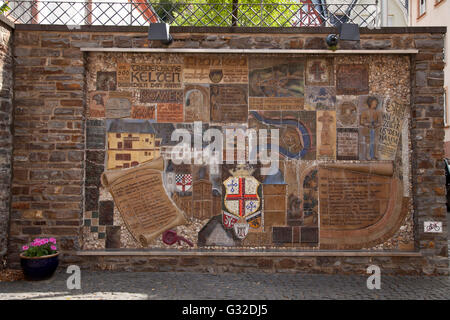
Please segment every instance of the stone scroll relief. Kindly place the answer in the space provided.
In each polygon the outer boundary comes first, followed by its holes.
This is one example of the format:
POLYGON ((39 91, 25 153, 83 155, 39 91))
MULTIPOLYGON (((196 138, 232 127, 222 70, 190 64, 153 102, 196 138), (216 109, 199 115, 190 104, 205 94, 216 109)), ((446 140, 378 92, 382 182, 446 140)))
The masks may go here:
MULTIPOLYGON (((87 141, 103 139, 104 143, 91 143, 96 148, 88 152, 103 154, 104 184, 97 193, 89 194, 89 201, 98 203, 98 209, 85 210, 85 248, 165 248, 169 246, 162 241, 165 231, 172 230, 193 243, 194 248, 277 248, 360 249, 373 247, 398 250, 413 242, 413 233, 399 235, 400 227, 410 222, 409 140, 405 133, 409 111, 409 61, 401 56, 361 56, 325 58, 319 56, 209 55, 120 53, 90 53, 88 59, 89 68, 87 117, 91 122, 103 125, 104 140, 98 128, 88 129, 87 141), (264 164, 257 162, 210 164, 199 161, 194 154, 188 163, 177 164, 171 160, 171 153, 179 141, 172 141, 172 132, 181 128, 192 137, 191 148, 196 150, 195 137, 200 137, 200 149, 209 146, 203 135, 211 128, 224 133, 228 129, 254 130, 258 134, 264 130, 278 130, 279 139, 276 145, 269 141, 263 148, 258 147, 257 153, 276 151, 278 170, 270 175, 262 175, 264 164), (146 168, 157 160, 162 165, 157 172, 146 168), (96 218, 111 215, 109 219, 96 218)), ((239 137, 234 143, 223 144, 234 153, 248 156, 248 140, 239 137)), ((183 243, 174 243, 170 248, 183 249, 183 243)), ((97 168, 93 174, 102 174, 97 168)))
POLYGON ((160 156, 159 158, 127 170, 115 171, 107 171, 102 174, 102 184, 111 194, 118 209, 122 216, 124 222, 134 238, 140 242, 142 246, 147 246, 150 241, 161 235, 164 231, 182 224, 187 223, 184 215, 167 195, 164 189, 162 177, 163 164, 163 160, 160 156))

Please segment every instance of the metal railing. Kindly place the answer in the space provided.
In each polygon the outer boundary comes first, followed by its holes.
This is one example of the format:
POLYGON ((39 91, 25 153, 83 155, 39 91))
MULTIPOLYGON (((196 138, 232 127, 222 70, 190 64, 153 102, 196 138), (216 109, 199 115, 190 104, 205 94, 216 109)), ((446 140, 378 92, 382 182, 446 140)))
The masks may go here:
POLYGON ((274 0, 277 2, 267 2, 268 0, 195 0, 188 3, 177 0, 161 0, 157 1, 131 0, 127 2, 111 0, 107 1, 97 0, 47 1, 32 0, 30 1, 9 1, 10 9, 6 14, 13 22, 21 24, 42 24, 74 26, 93 25, 122 26, 146 26, 150 23, 159 21, 168 23, 172 26, 218 26, 227 27, 231 26, 250 27, 295 27, 334 26, 342 22, 356 23, 363 27, 376 27, 380 25, 378 0, 371 3, 348 0, 331 1, 315 0, 298 1, 290 0, 274 0))

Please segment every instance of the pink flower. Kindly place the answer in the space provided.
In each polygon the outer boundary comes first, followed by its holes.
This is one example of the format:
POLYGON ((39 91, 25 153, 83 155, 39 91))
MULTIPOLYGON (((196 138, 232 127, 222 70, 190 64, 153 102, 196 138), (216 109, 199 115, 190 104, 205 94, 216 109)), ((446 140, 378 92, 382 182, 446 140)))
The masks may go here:
POLYGON ((42 240, 42 244, 46 244, 49 243, 49 240, 46 238, 42 240))
POLYGON ((23 252, 24 251, 25 251, 29 249, 29 247, 25 245, 22 247, 23 252))
POLYGON ((51 245, 51 249, 55 251, 57 250, 57 247, 53 245, 51 245))
POLYGON ((49 238, 49 241, 54 244, 56 244, 56 239, 54 238, 49 238))

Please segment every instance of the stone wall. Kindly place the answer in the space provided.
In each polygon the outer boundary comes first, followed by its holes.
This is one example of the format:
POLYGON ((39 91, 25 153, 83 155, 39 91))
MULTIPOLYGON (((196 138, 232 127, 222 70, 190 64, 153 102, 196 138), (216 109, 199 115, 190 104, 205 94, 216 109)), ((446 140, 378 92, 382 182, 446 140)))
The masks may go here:
MULTIPOLYGON (((90 268, 140 270, 192 270, 237 271, 258 269, 272 271, 283 269, 294 271, 327 272, 363 272, 367 264, 378 263, 391 272, 438 274, 448 274, 445 178, 442 163, 443 153, 443 63, 444 28, 362 30, 361 43, 341 43, 341 49, 418 49, 420 53, 411 56, 411 135, 412 147, 411 164, 413 187, 412 193, 414 216, 415 247, 421 257, 322 257, 268 258, 186 257, 79 257, 74 253, 81 249, 82 219, 85 206, 97 211, 99 194, 96 182, 85 176, 85 166, 90 166, 95 171, 98 165, 95 150, 85 154, 85 149, 96 149, 104 144, 105 128, 101 121, 85 120, 87 109, 87 55, 79 50, 83 47, 136 48, 149 46, 145 28, 83 28, 69 32, 65 27, 31 26, 20 26, 16 29, 14 43, 15 69, 14 142, 13 179, 9 251, 9 265, 17 266, 20 247, 36 236, 56 236, 64 253, 64 263, 78 263, 90 268), (444 233, 424 233, 423 222, 430 221, 443 221, 444 233), (229 267, 220 267, 223 263, 229 267)), ((281 49, 326 49, 324 39, 333 29, 281 29, 275 36, 270 29, 221 30, 212 28, 172 28, 174 40, 170 48, 216 48, 281 49)))
POLYGON ((12 27, 8 24, 0 22, 0 114, 0 269, 3 267, 7 249, 8 232, 10 211, 12 155, 12 137, 11 126, 13 118, 13 92, 12 88, 13 84, 13 75, 12 44, 13 40, 12 35, 12 27))
POLYGON ((437 273, 434 268, 429 268, 423 258, 414 256, 405 257, 375 256, 316 256, 296 257, 290 256, 278 257, 222 256, 134 256, 105 256, 99 255, 97 256, 72 256, 65 259, 63 266, 74 264, 80 265, 82 269, 115 271, 168 272, 180 271, 213 273, 232 272, 264 272, 271 273, 276 272, 291 273, 344 274, 367 274, 367 267, 372 264, 380 267, 384 275, 398 274, 403 275, 426 275, 445 274, 444 270, 437 273))

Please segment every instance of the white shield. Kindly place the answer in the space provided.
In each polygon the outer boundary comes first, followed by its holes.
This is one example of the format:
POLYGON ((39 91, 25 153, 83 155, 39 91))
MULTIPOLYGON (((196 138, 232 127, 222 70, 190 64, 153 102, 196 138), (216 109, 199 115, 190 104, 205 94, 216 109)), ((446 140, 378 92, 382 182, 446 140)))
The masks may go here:
POLYGON ((192 175, 190 174, 176 174, 175 178, 175 182, 177 190, 181 192, 185 192, 190 190, 192 186, 192 175))
POLYGON ((248 223, 244 223, 238 222, 233 225, 233 228, 236 235, 239 239, 243 239, 247 236, 249 229, 249 225, 248 223))
POLYGON ((223 182, 225 188, 224 205, 228 212, 238 217, 245 217, 257 212, 260 206, 260 198, 257 191, 260 184, 258 180, 252 176, 231 176, 223 182))

